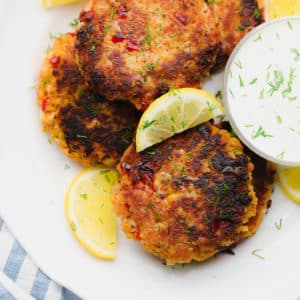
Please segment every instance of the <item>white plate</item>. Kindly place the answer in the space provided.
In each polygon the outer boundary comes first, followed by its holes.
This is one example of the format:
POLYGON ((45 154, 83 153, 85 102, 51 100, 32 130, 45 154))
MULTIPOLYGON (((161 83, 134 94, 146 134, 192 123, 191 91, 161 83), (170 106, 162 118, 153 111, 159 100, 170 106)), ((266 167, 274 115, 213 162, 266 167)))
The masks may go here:
MULTIPOLYGON (((107 262, 93 258, 79 246, 72 236, 65 219, 63 205, 65 192, 71 180, 80 168, 64 157, 55 145, 49 145, 46 135, 42 133, 39 123, 39 112, 35 97, 35 91, 30 88, 37 76, 44 52, 49 43, 48 32, 62 32, 68 30, 68 24, 78 13, 79 6, 44 11, 39 5, 40 1, 23 1, 12 0, 0 2, 0 54, 1 104, 0 117, 1 131, 0 140, 1 184, 0 213, 10 229, 36 263, 52 278, 85 298, 94 299, 129 299, 133 300, 150 299, 277 299, 296 300, 300 295, 300 257, 299 253, 300 245, 300 207, 285 198, 278 188, 273 196, 273 206, 256 236, 240 244, 235 250, 236 256, 221 255, 203 264, 193 264, 184 267, 168 268, 159 261, 141 250, 138 243, 127 240, 121 232, 119 237, 118 258, 115 262, 107 262), (266 258, 262 260, 250 254, 256 249, 263 249, 260 253, 266 258), (276 229, 274 223, 282 218, 283 222, 281 232, 276 229), (64 169, 66 163, 71 167, 68 171, 64 169)), ((216 81, 209 79, 207 85, 210 90, 216 86, 216 81)))

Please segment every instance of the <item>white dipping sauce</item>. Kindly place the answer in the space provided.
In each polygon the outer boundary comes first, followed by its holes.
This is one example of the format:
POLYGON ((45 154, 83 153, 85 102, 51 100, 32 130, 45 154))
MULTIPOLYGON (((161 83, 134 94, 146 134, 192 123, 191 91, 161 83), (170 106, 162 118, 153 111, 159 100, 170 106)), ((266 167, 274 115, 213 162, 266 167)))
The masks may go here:
POLYGON ((267 159, 283 165, 300 165, 300 17, 290 17, 263 24, 254 30, 245 37, 237 47, 231 57, 226 67, 223 93, 226 111, 231 124, 236 133, 246 145, 259 155, 267 159))

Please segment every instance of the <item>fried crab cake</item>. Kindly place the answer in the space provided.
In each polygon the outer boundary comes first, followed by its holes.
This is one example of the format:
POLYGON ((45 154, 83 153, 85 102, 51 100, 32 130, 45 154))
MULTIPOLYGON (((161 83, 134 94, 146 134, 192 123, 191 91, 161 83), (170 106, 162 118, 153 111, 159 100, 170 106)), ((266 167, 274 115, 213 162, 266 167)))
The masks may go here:
POLYGON ((126 102, 108 102, 104 99, 90 92, 83 79, 75 62, 74 45, 74 36, 70 33, 57 39, 46 57, 41 70, 38 97, 38 101, 42 111, 42 121, 45 131, 49 132, 51 140, 55 141, 66 155, 85 166, 91 166, 102 163, 111 166, 118 163, 123 153, 131 143, 134 132, 138 122, 139 114, 131 104, 126 102))
POLYGON ((110 100, 130 100, 139 110, 145 110, 152 101, 171 89, 186 87, 200 87, 200 79, 223 66, 233 49, 246 33, 256 26, 263 22, 263 11, 262 0, 231 0, 210 2, 203 0, 187 0, 183 1, 165 0, 154 0, 150 1, 142 0, 90 0, 80 16, 81 24, 77 31, 77 41, 76 46, 77 60, 85 80, 92 89, 110 100))
MULTIPOLYGON (((265 212, 271 189, 266 188, 264 192, 265 197, 258 200, 256 196, 253 175, 254 165, 246 154, 240 142, 227 131, 216 127, 207 123, 175 136, 141 153, 137 153, 133 144, 124 155, 118 168, 121 175, 119 184, 114 189, 112 195, 115 211, 122 221, 122 227, 127 236, 133 239, 139 240, 146 250, 166 261, 169 266, 177 263, 187 263, 193 260, 202 261, 225 249, 233 246, 238 242, 254 234, 265 212)), ((260 182, 259 187, 265 184, 260 182)))

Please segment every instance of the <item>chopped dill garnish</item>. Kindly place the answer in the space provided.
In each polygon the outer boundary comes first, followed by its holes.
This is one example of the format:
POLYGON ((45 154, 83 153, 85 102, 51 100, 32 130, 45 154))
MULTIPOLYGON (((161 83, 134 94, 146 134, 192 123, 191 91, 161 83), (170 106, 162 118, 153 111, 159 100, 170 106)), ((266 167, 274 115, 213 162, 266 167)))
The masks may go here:
POLYGON ((109 169, 103 169, 105 170, 100 170, 99 173, 103 175, 104 174, 106 174, 112 171, 109 169))
POLYGON ((283 72, 278 70, 274 70, 273 73, 273 80, 267 82, 270 88, 268 92, 269 95, 272 96, 273 96, 274 93, 277 92, 284 83, 284 77, 283 72))
POLYGON ((145 44, 150 47, 152 43, 152 39, 151 34, 150 27, 149 23, 147 23, 146 28, 145 40, 145 44))
POLYGON ((274 223, 277 230, 280 231, 282 227, 283 221, 280 217, 280 219, 278 223, 276 222, 274 223))
POLYGON ((277 158, 282 159, 283 159, 285 155, 285 151, 282 152, 277 155, 277 158))
POLYGON ((289 30, 293 30, 293 27, 290 21, 286 22, 288 23, 288 27, 291 29, 289 30))
POLYGON ((151 120, 153 121, 146 120, 143 125, 142 128, 144 130, 148 128, 156 123, 156 120, 151 120))
POLYGON ((255 7, 254 14, 253 12, 254 17, 256 20, 260 18, 260 12, 257 7, 256 9, 255 7))
POLYGON ((280 115, 276 115, 276 120, 278 124, 282 124, 282 119, 280 115))
POLYGON ((265 89, 263 89, 265 88, 261 89, 259 96, 260 101, 261 100, 265 99, 264 98, 265 89))
POLYGON ((208 107, 209 112, 213 112, 216 108, 216 104, 215 106, 214 104, 209 102, 209 101, 206 102, 208 107))
POLYGON ((70 168, 71 167, 67 164, 65 164, 64 169, 65 170, 69 170, 70 168))
POLYGON ((262 36, 260 33, 253 41, 253 42, 262 41, 262 36))
POLYGON ((260 137, 266 138, 270 137, 274 137, 271 135, 266 133, 262 126, 259 126, 258 130, 251 136, 253 137, 251 138, 256 139, 260 137))
POLYGON ((77 226, 74 221, 70 223, 71 230, 74 232, 77 231, 77 226))
POLYGON ((249 83, 251 85, 253 85, 257 82, 258 78, 256 78, 252 79, 249 83))
POLYGON ((107 174, 104 176, 107 182, 110 183, 111 183, 111 179, 107 174))
POLYGON ((217 98, 221 100, 223 99, 222 93, 220 89, 219 92, 218 90, 215 96, 217 98))
MULTIPOLYGON (((282 93, 283 98, 287 98, 288 94, 290 94, 292 92, 292 88, 294 81, 296 78, 295 72, 295 68, 290 68, 289 77, 288 81, 287 82, 287 87, 282 93)), ((294 98, 293 96, 292 98, 294 98)))
POLYGON ((240 87, 244 87, 244 83, 242 78, 240 74, 239 77, 239 81, 240 87))
POLYGON ((89 199, 88 198, 88 196, 85 192, 84 194, 80 194, 80 197, 85 200, 89 199))
POLYGON ((113 7, 111 7, 110 14, 112 20, 115 20, 116 13, 116 9, 113 7))
POLYGON ((236 61, 234 64, 240 69, 244 68, 243 67, 241 61, 236 61))
POLYGON ((299 61, 300 59, 300 51, 298 49, 294 48, 293 48, 291 49, 290 49, 293 54, 295 55, 294 59, 295 61, 299 61))
POLYGON ((108 25, 104 26, 103 30, 104 34, 107 34, 110 30, 112 27, 112 25, 108 25))
POLYGON ((80 22, 78 18, 76 18, 71 22, 69 24, 70 27, 74 28, 78 26, 80 22))
POLYGON ((255 256, 260 259, 262 260, 266 259, 261 255, 258 253, 262 251, 262 249, 255 249, 257 250, 253 250, 251 254, 254 256, 255 256))

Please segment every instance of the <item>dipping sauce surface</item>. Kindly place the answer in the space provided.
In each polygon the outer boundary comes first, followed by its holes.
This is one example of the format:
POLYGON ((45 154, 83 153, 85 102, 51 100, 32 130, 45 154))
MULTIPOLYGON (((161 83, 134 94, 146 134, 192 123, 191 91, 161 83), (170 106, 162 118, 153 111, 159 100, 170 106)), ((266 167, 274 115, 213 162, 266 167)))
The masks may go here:
POLYGON ((231 123, 237 134, 248 147, 265 158, 284 165, 300 165, 300 17, 291 17, 289 18, 279 19, 261 26, 249 34, 236 49, 227 65, 224 84, 225 106, 231 123))

